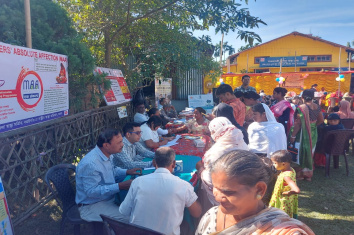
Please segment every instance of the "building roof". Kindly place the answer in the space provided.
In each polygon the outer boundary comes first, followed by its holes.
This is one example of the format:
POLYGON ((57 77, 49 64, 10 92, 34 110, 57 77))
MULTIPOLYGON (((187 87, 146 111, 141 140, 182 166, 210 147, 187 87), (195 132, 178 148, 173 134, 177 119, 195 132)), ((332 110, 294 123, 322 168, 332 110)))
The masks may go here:
POLYGON ((295 32, 290 33, 280 37, 274 39, 264 43, 258 45, 245 50, 229 56, 228 58, 231 59, 236 57, 240 54, 244 52, 264 45, 288 36, 294 35, 292 36, 300 36, 305 37, 322 42, 338 47, 340 47, 346 50, 346 51, 350 51, 354 53, 354 48, 352 48, 335 43, 325 40, 319 37, 313 36, 310 34, 305 34, 294 31, 295 32))

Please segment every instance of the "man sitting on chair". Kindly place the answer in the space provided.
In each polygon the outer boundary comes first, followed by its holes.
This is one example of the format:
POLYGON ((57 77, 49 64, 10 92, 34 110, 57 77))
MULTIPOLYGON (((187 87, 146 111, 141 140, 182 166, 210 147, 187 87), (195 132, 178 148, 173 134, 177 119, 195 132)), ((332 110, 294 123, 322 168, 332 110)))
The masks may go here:
POLYGON ((123 139, 119 131, 114 129, 108 129, 99 134, 96 147, 83 157, 76 168, 76 198, 75 200, 78 205, 81 218, 87 221, 102 221, 100 214, 112 217, 121 220, 126 220, 126 218, 119 213, 118 206, 114 204, 114 195, 116 194, 122 189, 128 190, 132 181, 130 180, 119 183, 115 183, 115 178, 122 182, 127 175, 132 175, 141 174, 141 168, 136 168, 129 170, 125 170, 118 167, 113 168, 112 159, 112 155, 121 151, 123 147, 123 139))
POLYGON ((125 216, 130 216, 130 223, 145 227, 168 235, 173 234, 180 234, 180 226, 182 222, 184 213, 184 209, 186 206, 193 217, 199 217, 202 211, 193 188, 189 183, 172 174, 176 164, 174 150, 168 147, 163 147, 156 150, 154 162, 156 169, 154 173, 144 176, 139 177, 133 181, 131 186, 125 199, 118 210, 125 216))
POLYGON ((145 148, 139 141, 141 137, 142 132, 140 127, 140 123, 132 122, 130 123, 126 123, 123 129, 124 136, 123 141, 124 146, 122 151, 113 155, 113 161, 114 165, 120 167, 124 169, 130 169, 138 167, 144 168, 148 167, 152 167, 152 161, 146 161, 148 162, 141 161, 145 158, 154 158, 155 153, 145 148))

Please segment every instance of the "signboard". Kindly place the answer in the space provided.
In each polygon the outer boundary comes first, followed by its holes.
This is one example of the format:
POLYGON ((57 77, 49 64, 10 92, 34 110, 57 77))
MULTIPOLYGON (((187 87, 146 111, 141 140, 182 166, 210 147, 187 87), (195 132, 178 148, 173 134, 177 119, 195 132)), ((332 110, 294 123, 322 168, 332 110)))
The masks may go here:
POLYGON ((117 69, 113 69, 98 67, 96 67, 95 71, 94 69, 94 74, 100 74, 105 73, 107 74, 106 79, 110 79, 111 83, 111 89, 107 91, 104 95, 104 99, 105 99, 107 105, 114 105, 126 102, 131 101, 131 95, 124 77, 122 71, 117 69))
MULTIPOLYGON (((280 61, 282 58, 282 67, 295 67, 295 57, 263 57, 265 58, 260 58, 260 66, 261 68, 266 67, 280 67, 280 61)), ((307 66, 307 56, 297 56, 296 59, 296 66, 307 66)))
POLYGON ((0 133, 61 117, 68 115, 69 104, 68 79, 68 75, 67 71, 68 65, 68 60, 67 56, 28 48, 10 45, 0 42, 0 133))
POLYGON ((13 233, 13 229, 10 218, 10 215, 6 198, 3 185, 0 176, 0 234, 12 235, 13 233))
POLYGON ((122 107, 117 107, 117 110, 119 118, 123 118, 128 117, 127 112, 126 106, 120 106, 122 107))
POLYGON ((299 73, 283 73, 282 76, 285 80, 281 86, 285 88, 300 88, 304 86, 304 77, 299 73))
POLYGON ((213 108, 213 97, 212 93, 208 93, 210 94, 194 95, 189 95, 188 98, 188 104, 190 108, 193 108, 200 107, 206 110, 208 112, 206 113, 211 113, 211 112, 213 108))
POLYGON ((155 91, 156 107, 158 107, 160 97, 161 98, 167 98, 170 102, 172 98, 172 78, 167 78, 161 79, 155 78, 155 91))

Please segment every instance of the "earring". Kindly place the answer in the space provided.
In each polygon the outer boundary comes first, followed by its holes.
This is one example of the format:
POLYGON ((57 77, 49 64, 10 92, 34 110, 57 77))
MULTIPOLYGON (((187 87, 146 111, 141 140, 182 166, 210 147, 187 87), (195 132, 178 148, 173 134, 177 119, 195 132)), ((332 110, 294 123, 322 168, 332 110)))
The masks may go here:
POLYGON ((261 200, 262 198, 262 196, 258 194, 257 194, 256 198, 257 200, 261 200))

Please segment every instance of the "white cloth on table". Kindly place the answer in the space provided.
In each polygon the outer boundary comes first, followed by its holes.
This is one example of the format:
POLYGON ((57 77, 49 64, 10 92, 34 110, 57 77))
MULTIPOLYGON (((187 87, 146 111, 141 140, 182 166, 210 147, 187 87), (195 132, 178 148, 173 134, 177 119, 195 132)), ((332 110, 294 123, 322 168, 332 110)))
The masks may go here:
POLYGON ((270 158, 270 155, 276 151, 281 150, 287 150, 287 138, 285 132, 284 126, 276 121, 274 115, 266 104, 262 104, 265 110, 267 119, 269 121, 263 122, 254 122, 250 124, 248 128, 249 144, 249 148, 251 152, 258 153, 262 153, 267 154, 267 157, 270 158))
POLYGON ((130 216, 129 222, 138 225, 169 235, 173 234, 175 235, 180 234, 180 226, 182 222, 184 213, 184 208, 189 207, 197 200, 197 196, 194 191, 193 187, 187 182, 170 173, 169 169, 163 168, 158 168, 154 173, 136 178, 132 183, 127 195, 118 210, 125 216, 130 216))

